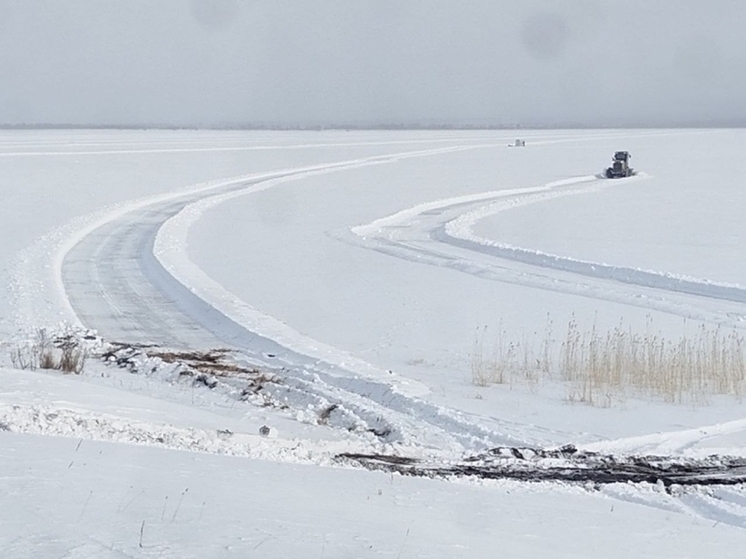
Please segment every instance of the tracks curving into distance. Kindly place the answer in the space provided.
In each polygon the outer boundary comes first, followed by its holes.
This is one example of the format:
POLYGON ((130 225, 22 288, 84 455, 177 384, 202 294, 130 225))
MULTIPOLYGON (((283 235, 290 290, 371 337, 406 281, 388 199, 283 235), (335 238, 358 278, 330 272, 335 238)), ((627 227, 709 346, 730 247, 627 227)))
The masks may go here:
POLYGON ((695 320, 742 329, 746 327, 746 289, 738 286, 676 276, 662 272, 650 271, 574 259, 513 246, 478 237, 471 229, 479 220, 511 209, 563 197, 585 194, 647 178, 644 173, 633 177, 612 181, 596 176, 583 176, 550 183, 540 187, 490 192, 441 200, 422 204, 352 229, 352 234, 336 233, 338 238, 356 245, 410 261, 453 269, 485 279, 614 302, 676 315, 695 320))
MULTIPOLYGON (((72 311, 82 324, 100 332, 108 340, 134 344, 153 344, 184 349, 206 349, 224 346, 238 349, 248 362, 282 370, 285 381, 281 387, 271 387, 278 399, 334 411, 341 423, 358 421, 385 441, 458 451, 477 450, 500 445, 553 444, 575 436, 496 420, 472 419, 419 398, 425 388, 374 367, 354 357, 304 337, 232 296, 189 261, 184 249, 188 229, 204 209, 230 199, 312 176, 467 150, 498 147, 494 144, 457 144, 236 178, 204 188, 157 197, 99 221, 59 256, 59 278, 72 311)), ((733 318, 733 300, 717 301, 667 289, 665 275, 652 278, 638 271, 600 266, 504 246, 473 237, 471 227, 479 218, 515 207, 598 190, 613 184, 587 175, 532 188, 496 191, 422 204, 338 235, 345 241, 402 258, 458 270, 492 280, 615 301, 714 322, 725 322, 733 318)), ((725 287, 717 294, 733 295, 725 287)))
POLYGON ((189 289, 175 280, 163 267, 153 253, 156 236, 163 225, 190 205, 203 199, 233 193, 247 194, 305 177, 390 162, 408 158, 428 156, 473 148, 462 146, 405 152, 282 171, 226 181, 215 186, 190 192, 158 197, 152 201, 138 204, 130 211, 118 212, 100 222, 72 246, 63 250, 59 260, 60 281, 73 312, 85 326, 98 330, 108 338, 133 343, 157 342, 178 347, 213 347, 218 340, 234 346, 243 342, 235 331, 227 332, 229 326, 215 313, 188 295, 189 289))
MULTIPOLYGON (((168 252, 168 240, 158 236, 164 225, 204 202, 255 192, 305 177, 413 158, 492 146, 459 145, 447 147, 406 152, 279 172, 257 178, 231 181, 211 189, 166 197, 137 207, 136 211, 120 212, 85 235, 62 256, 60 275, 70 306, 83 325, 96 330, 108 340, 136 344, 153 344, 185 349, 206 349, 224 346, 238 349, 250 363, 282 370, 282 385, 269 387, 279 401, 293 401, 320 409, 333 407, 335 418, 346 413, 385 442, 400 443, 458 452, 504 444, 534 443, 547 445, 560 434, 539 428, 529 429, 505 422, 489 427, 458 412, 442 408, 416 396, 423 388, 359 361, 350 356, 296 334, 286 326, 279 336, 263 335, 272 317, 260 316, 240 301, 229 301, 227 307, 214 292, 203 291, 179 281, 153 252, 157 242, 162 254, 168 252)), ((170 253, 184 256, 183 246, 177 244, 170 253)))
MULTIPOLYGON (((238 349, 248 362, 280 370, 284 382, 268 387, 278 400, 292 400, 306 407, 329 410, 329 425, 363 424, 383 442, 455 456, 498 448, 543 447, 582 437, 541 428, 469 416, 432 404, 418 394, 420 388, 343 353, 303 337, 230 295, 190 266, 182 241, 191 223, 210 205, 310 176, 496 145, 472 144, 425 149, 237 178, 197 190, 158 197, 102 219, 59 253, 59 280, 70 306, 82 324, 99 331, 106 339, 135 344, 156 344, 175 348, 202 349, 226 346, 238 349)), ((486 279, 635 305, 707 321, 739 325, 746 293, 738 287, 717 285, 658 274, 547 255, 478 238, 472 232, 472 225, 483 217, 522 205, 591 192, 613 184, 589 175, 529 189, 505 190, 427 203, 334 235, 358 246, 429 265, 443 266, 486 279)), ((381 467, 379 456, 353 455, 344 458, 375 468, 381 467)), ((384 464, 384 469, 416 474, 411 464, 384 464)), ((489 463, 484 477, 522 477, 502 472, 489 463)), ((560 478, 539 472, 547 480, 560 478)))

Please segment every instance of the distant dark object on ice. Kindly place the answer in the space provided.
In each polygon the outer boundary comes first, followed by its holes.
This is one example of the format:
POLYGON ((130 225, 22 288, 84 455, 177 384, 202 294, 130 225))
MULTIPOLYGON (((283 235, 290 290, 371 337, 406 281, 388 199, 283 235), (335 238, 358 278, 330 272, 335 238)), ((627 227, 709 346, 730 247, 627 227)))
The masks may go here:
POLYGON ((629 177, 635 174, 633 169, 629 165, 629 159, 631 159, 631 154, 626 151, 616 151, 612 160, 612 166, 606 169, 605 174, 606 178, 622 178, 629 177))

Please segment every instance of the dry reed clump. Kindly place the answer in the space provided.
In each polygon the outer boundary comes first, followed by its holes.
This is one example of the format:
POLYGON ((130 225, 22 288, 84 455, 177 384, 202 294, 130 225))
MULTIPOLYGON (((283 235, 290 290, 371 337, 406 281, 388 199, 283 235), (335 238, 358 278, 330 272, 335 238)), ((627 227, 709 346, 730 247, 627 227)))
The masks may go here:
POLYGON ((571 382, 574 388, 569 398, 583 402, 596 403, 601 396, 632 391, 634 395, 656 396, 667 402, 702 402, 713 394, 742 396, 746 379, 745 340, 737 331, 726 332, 701 325, 693 335, 683 335, 677 339, 668 339, 658 334, 637 334, 620 326, 602 335, 594 329, 582 334, 573 320, 568 327, 567 336, 562 346, 559 367, 561 378, 571 382))
POLYGON ((33 340, 18 345, 10 351, 11 364, 16 368, 33 370, 40 369, 51 369, 60 370, 66 373, 81 374, 87 357, 87 351, 83 348, 74 334, 69 331, 57 336, 51 336, 44 328, 37 330, 33 340))
POLYGON ((575 320, 571 320, 558 351, 549 329, 539 351, 534 350, 535 344, 505 344, 500 337, 496 343, 492 359, 484 359, 482 339, 476 344, 472 360, 472 378, 474 383, 483 386, 494 383, 512 382, 516 379, 554 378, 569 382, 568 401, 610 406, 610 401, 627 396, 655 397, 671 403, 703 403, 711 395, 727 395, 742 396, 746 388, 746 339, 739 332, 701 326, 692 334, 685 334, 676 339, 668 339, 659 334, 637 333, 620 325, 608 332, 598 332, 595 327, 582 333, 575 320))

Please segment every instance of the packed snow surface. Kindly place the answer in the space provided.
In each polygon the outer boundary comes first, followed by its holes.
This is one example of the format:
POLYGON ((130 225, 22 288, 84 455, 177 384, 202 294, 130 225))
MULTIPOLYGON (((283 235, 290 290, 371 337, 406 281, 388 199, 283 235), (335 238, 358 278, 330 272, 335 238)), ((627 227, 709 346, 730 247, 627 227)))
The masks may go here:
POLYGON ((0 133, 0 170, 5 178, 1 252, 5 291, 0 312, 6 366, 21 348, 33 347, 39 327, 55 332, 62 321, 89 343, 92 353, 80 375, 3 368, 0 389, 0 482, 3 497, 0 548, 7 557, 478 557, 538 555, 628 557, 741 556, 746 520, 746 497, 741 486, 670 489, 656 484, 588 485, 454 477, 431 479, 361 469, 339 455, 387 455, 437 464, 453 463, 495 448, 554 448, 571 443, 589 454, 665 456, 704 461, 711 455, 746 457, 746 425, 739 396, 713 396, 676 405, 636 393, 610 395, 594 406, 570 401, 568 385, 555 376, 512 376, 503 384, 483 386, 471 382, 475 358, 489 360, 497 339, 529 345, 561 340, 568 322, 602 331, 617 326, 675 337, 700 325, 740 333, 746 326, 746 272, 739 257, 746 245, 740 210, 746 200, 734 162, 746 143, 741 130, 587 130, 579 131, 520 131, 527 145, 514 147, 515 132, 234 132, 17 131, 0 133), (617 181, 599 178, 611 155, 620 148, 632 152, 638 175, 617 181))

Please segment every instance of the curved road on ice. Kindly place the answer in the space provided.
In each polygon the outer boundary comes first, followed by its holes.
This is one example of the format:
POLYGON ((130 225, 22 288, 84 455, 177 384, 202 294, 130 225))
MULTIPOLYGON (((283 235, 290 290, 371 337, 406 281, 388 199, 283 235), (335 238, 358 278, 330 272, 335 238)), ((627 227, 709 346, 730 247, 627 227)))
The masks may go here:
MULTIPOLYGON (((163 267, 154 254, 154 245, 161 226, 192 203, 217 195, 248 190, 270 182, 278 183, 311 174, 335 171, 487 146, 469 145, 404 153, 287 171, 186 194, 177 194, 115 217, 85 236, 63 258, 60 274, 70 305, 84 326, 95 329, 111 341, 189 349, 208 349, 220 346, 236 347, 252 362, 282 369, 283 383, 266 387, 278 398, 290 395, 310 408, 346 410, 337 427, 347 427, 342 420, 351 417, 385 442, 399 442, 433 449, 463 452, 507 445, 547 445, 572 435, 486 418, 472 418, 401 393, 384 380, 371 379, 284 347, 234 322, 191 291, 163 267)), ((721 322, 733 317, 731 305, 742 313, 743 290, 695 283, 685 284, 687 295, 679 285, 645 285, 661 278, 622 270, 601 270, 611 276, 598 275, 592 263, 560 261, 551 255, 542 255, 461 236, 448 228, 462 216, 490 204, 504 203, 506 208, 601 187, 601 183, 587 177, 567 184, 474 196, 469 200, 455 199, 403 211, 401 219, 391 216, 339 236, 347 242, 421 263, 449 267, 487 279, 605 299, 721 322), (633 275, 614 278, 615 272, 633 275)))
MULTIPOLYGON (((190 204, 209 197, 259 186, 264 182, 288 180, 309 174, 307 168, 185 195, 154 203, 115 218, 89 233, 66 254, 62 263, 61 276, 72 309, 85 326, 96 330, 108 340, 136 344, 151 344, 180 349, 206 349, 229 346, 238 349, 252 363, 282 369, 283 384, 265 387, 283 401, 290 399, 321 409, 335 404, 388 442, 399 441, 452 450, 476 449, 499 445, 526 443, 526 427, 504 422, 492 422, 497 429, 486 428, 484 421, 470 421, 459 413, 401 393, 388 382, 375 380, 286 348, 239 325, 198 297, 169 273, 155 257, 153 250, 156 237, 163 224, 190 204)), ((310 173, 321 173, 470 148, 460 146, 399 154, 318 167, 310 173)), ((546 444, 558 434, 537 427, 530 438, 535 443, 546 444)))
MULTIPOLYGON (((84 325, 96 330, 108 340, 136 344, 153 344, 180 349, 207 349, 226 346, 238 349, 249 362, 283 370, 283 382, 281 399, 292 392, 297 400, 320 409, 333 405, 348 412, 386 440, 415 442, 436 448, 475 449, 498 445, 543 444, 557 440, 557 433, 490 419, 468 420, 461 414, 399 392, 388 378, 372 378, 288 348, 230 319, 197 295, 164 268, 154 254, 154 245, 161 226, 191 204, 214 196, 269 187, 306 176, 489 146, 464 145, 387 155, 287 171, 185 194, 176 194, 115 217, 85 236, 64 256, 60 273, 71 307, 84 325)), ((511 251, 456 237, 447 228, 461 216, 491 203, 509 207, 592 190, 607 184, 587 176, 542 187, 491 193, 427 204, 352 230, 340 238, 362 246, 421 263, 449 267, 487 279, 609 300, 717 322, 732 319, 733 301, 719 301, 641 285, 631 285, 558 267, 555 261, 525 262, 526 254, 511 255, 511 251)))

